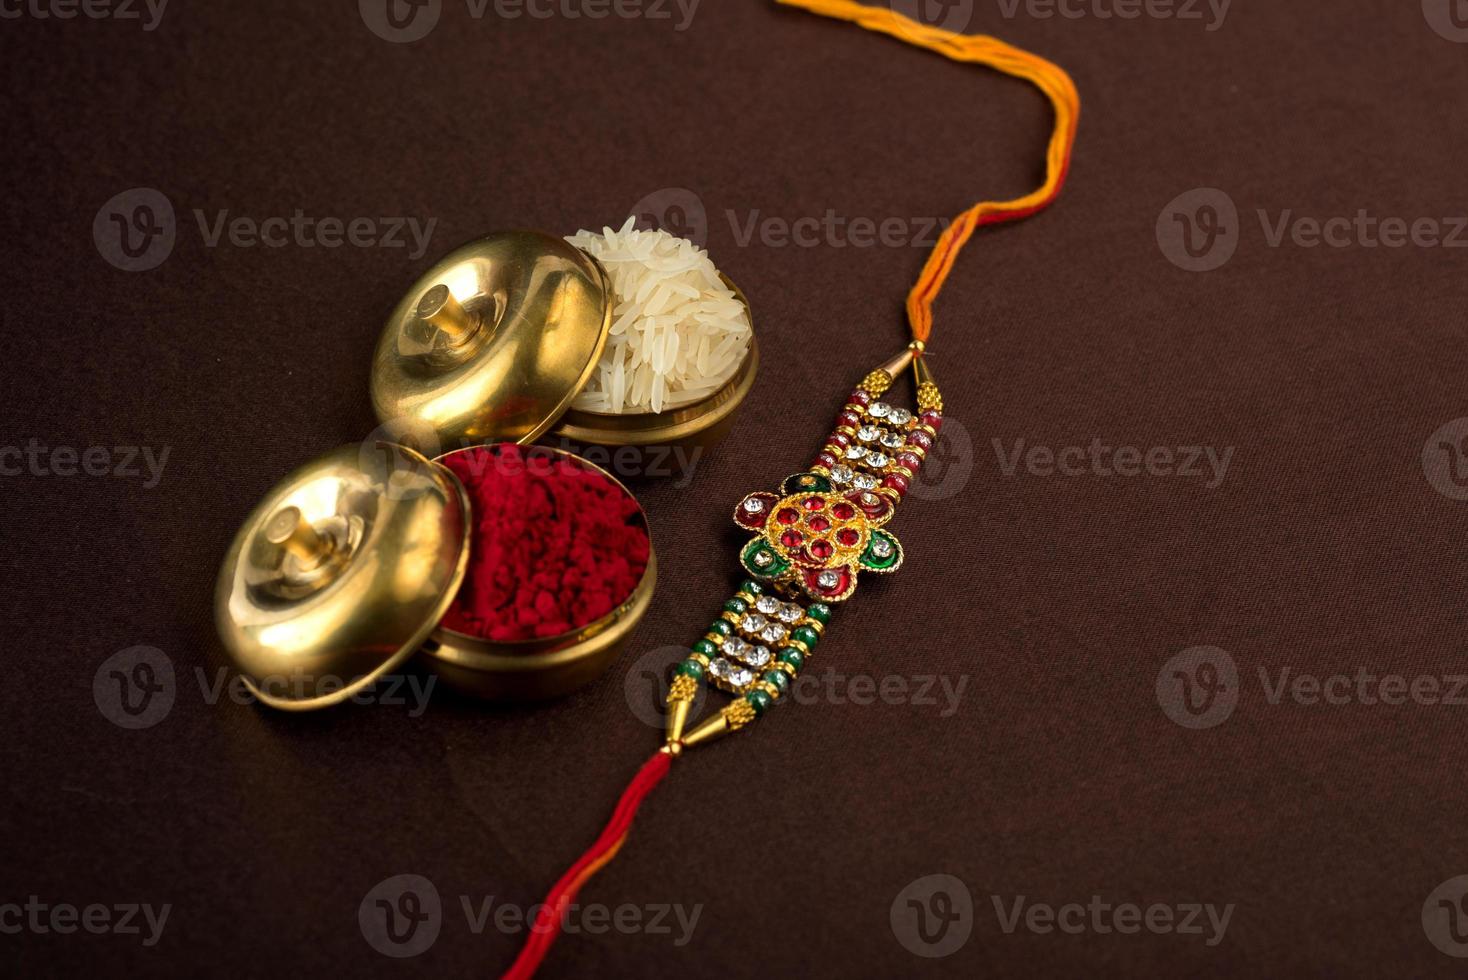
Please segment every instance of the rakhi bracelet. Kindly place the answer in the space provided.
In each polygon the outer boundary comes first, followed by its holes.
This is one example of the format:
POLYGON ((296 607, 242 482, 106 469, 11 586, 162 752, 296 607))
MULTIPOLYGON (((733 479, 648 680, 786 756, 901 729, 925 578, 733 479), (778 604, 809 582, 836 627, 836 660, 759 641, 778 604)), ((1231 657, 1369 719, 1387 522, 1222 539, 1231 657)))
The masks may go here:
POLYGON ((749 725, 785 696, 823 637, 835 605, 854 594, 860 573, 889 574, 901 567, 904 552, 898 538, 885 528, 922 466, 942 424, 942 397, 922 357, 922 342, 916 341, 901 355, 867 375, 838 414, 835 427, 808 471, 788 477, 777 492, 748 493, 735 508, 733 519, 740 528, 757 533, 738 553, 747 579, 674 672, 667 699, 666 751, 672 755, 749 725), (685 734, 691 706, 704 684, 736 696, 733 701, 685 734), (880 400, 909 362, 917 375, 917 412, 897 407, 880 400))
POLYGON ((914 342, 900 355, 868 375, 846 402, 809 469, 784 480, 778 491, 748 494, 735 508, 735 523, 756 534, 739 552, 747 579, 675 670, 667 701, 666 741, 633 777, 599 838, 550 890, 531 927, 529 938, 505 977, 530 977, 545 957, 579 888, 619 852, 640 804, 684 751, 749 726, 783 698, 823 638, 834 607, 856 590, 858 575, 892 573, 902 564, 903 548, 885 527, 916 477, 942 422, 942 400, 923 359, 932 324, 932 306, 964 245, 979 228, 1025 218, 1044 209, 1057 198, 1068 174, 1081 105, 1071 77, 1055 64, 991 37, 960 34, 914 21, 887 7, 846 0, 777 0, 936 52, 952 60, 983 65, 1029 82, 1045 95, 1054 111, 1043 184, 1029 194, 1009 201, 981 201, 958 215, 942 234, 907 298, 906 311, 914 342), (892 408, 882 397, 909 363, 916 374, 917 412, 892 408), (689 730, 689 716, 699 690, 707 684, 732 696, 731 701, 689 730))

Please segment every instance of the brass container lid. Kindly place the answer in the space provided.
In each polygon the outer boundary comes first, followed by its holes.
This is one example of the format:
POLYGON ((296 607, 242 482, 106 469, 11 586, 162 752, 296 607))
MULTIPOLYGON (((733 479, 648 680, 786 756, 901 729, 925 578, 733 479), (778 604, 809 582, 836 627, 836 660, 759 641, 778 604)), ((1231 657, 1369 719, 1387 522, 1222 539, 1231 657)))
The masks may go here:
POLYGON ((239 529, 223 563, 215 591, 215 621, 226 650, 251 692, 272 707, 294 710, 321 708, 347 700, 412 655, 445 615, 465 576, 469 554, 469 499, 454 473, 403 447, 380 443, 345 446, 299 468, 271 490, 239 529))
POLYGON ((382 423, 429 424, 443 452, 476 442, 532 442, 555 423, 594 374, 610 329, 613 302, 610 281, 596 259, 559 238, 528 230, 493 234, 456 249, 431 267, 414 285, 392 313, 377 346, 370 382, 374 410, 382 423))

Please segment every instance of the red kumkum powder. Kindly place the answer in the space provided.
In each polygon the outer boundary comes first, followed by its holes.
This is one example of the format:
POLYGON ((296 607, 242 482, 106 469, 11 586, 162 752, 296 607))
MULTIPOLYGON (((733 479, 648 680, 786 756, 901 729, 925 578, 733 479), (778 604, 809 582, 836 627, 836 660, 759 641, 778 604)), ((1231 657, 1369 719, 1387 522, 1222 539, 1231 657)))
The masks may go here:
POLYGON ((639 505, 623 488, 585 463, 511 444, 498 444, 449 455, 441 460, 466 485, 472 504, 471 554, 465 580, 441 625, 452 630, 498 642, 513 642, 554 636, 584 627, 609 613, 629 597, 643 576, 649 555, 649 541, 639 505))

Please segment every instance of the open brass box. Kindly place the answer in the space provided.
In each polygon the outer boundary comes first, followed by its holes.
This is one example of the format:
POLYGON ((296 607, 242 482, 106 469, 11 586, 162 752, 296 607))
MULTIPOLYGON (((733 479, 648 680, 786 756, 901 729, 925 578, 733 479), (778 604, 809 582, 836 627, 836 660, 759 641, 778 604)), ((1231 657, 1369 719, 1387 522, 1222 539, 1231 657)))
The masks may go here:
MULTIPOLYGON (((476 531, 469 492, 443 459, 478 445, 528 444, 550 433, 570 443, 623 447, 706 447, 721 439, 753 383, 758 358, 753 339, 736 372, 712 394, 659 413, 604 414, 569 409, 595 369, 607 339, 614 304, 609 278, 596 258, 560 239, 535 232, 507 232, 466 244, 430 267, 393 311, 377 346, 371 376, 372 404, 386 431, 407 436, 342 447, 296 470, 275 487, 244 521, 225 558, 216 589, 214 618, 228 655, 252 691, 266 704, 289 710, 314 709, 346 701, 417 653, 442 680, 462 691, 497 700, 531 700, 561 695, 595 680, 615 660, 650 605, 658 573, 649 533, 647 562, 634 589, 605 615, 560 635, 498 643, 449 629, 442 622, 464 581, 476 531)), ((596 471, 631 497, 615 477, 565 449, 538 446, 533 449, 596 471)))

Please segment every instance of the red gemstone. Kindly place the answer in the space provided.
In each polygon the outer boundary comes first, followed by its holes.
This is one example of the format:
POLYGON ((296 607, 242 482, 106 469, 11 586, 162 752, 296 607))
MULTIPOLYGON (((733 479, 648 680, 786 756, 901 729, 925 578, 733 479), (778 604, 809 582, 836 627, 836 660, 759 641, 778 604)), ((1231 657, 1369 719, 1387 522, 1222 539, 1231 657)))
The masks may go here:
POLYGON ((859 426, 861 421, 859 416, 852 412, 846 411, 837 416, 838 426, 848 426, 854 428, 859 426))
POLYGON ((828 540, 822 539, 818 539, 810 543, 809 549, 810 553, 815 557, 819 559, 825 559, 830 557, 834 552, 834 548, 828 540))
POLYGON ((921 458, 914 454, 909 452, 900 453, 896 458, 896 462, 915 473, 920 470, 922 463, 921 458))
POLYGON ((780 540, 782 544, 788 548, 797 548, 803 543, 804 537, 799 531, 792 528, 782 532, 780 540))
POLYGON ((873 398, 865 391, 861 389, 855 389, 849 397, 849 401, 855 403, 865 406, 869 405, 873 398))
POLYGON ((837 532, 837 540, 843 545, 849 547, 854 546, 860 539, 860 534, 856 530, 849 528, 844 528, 837 532))
POLYGON ((895 473, 887 476, 883 481, 883 485, 895 490, 901 495, 905 495, 909 486, 909 482, 907 478, 895 473))
POLYGON ((856 511, 852 505, 843 502, 835 504, 832 508, 832 512, 833 516, 842 521, 848 520, 855 516, 856 511))
POLYGON ((807 526, 811 531, 820 532, 827 530, 830 526, 829 520, 822 516, 816 515, 808 519, 807 526))
POLYGON ((824 467, 828 469, 836 466, 836 459, 831 453, 821 453, 816 457, 813 465, 824 467))
POLYGON ((920 417, 923 423, 936 430, 940 429, 942 424, 942 415, 936 411, 930 410, 923 413, 920 417))
POLYGON ((776 520, 783 525, 787 525, 794 524, 799 518, 799 513, 792 508, 787 507, 780 510, 776 515, 776 520))
POLYGON ((804 508, 809 511, 815 511, 823 509, 825 505, 825 500, 821 497, 813 496, 806 498, 803 502, 804 508))
POLYGON ((931 437, 925 432, 918 430, 912 432, 908 435, 907 442, 910 444, 919 446, 926 450, 932 447, 933 441, 931 437))

